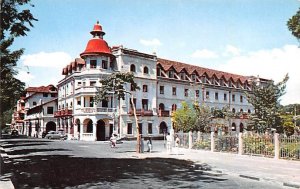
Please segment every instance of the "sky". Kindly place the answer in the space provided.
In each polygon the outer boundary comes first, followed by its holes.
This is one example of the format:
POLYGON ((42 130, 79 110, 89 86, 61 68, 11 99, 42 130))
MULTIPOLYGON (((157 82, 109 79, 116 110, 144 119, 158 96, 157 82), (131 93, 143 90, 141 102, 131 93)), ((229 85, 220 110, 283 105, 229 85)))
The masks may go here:
POLYGON ((92 37, 89 33, 98 19, 106 35, 104 37, 110 46, 122 45, 125 47, 147 53, 156 53, 158 57, 182 62, 199 66, 247 76, 257 76, 279 82, 288 74, 290 78, 287 84, 286 94, 281 98, 281 103, 285 105, 293 103, 300 103, 300 43, 288 30, 286 24, 288 19, 297 12, 300 6, 300 0, 153 0, 149 1, 127 0, 112 0, 108 1, 100 0, 34 0, 30 2, 36 6, 30 9, 32 13, 38 20, 27 36, 16 38, 13 49, 25 48, 25 52, 18 62, 18 78, 26 83, 26 87, 55 84, 64 77, 61 73, 62 68, 78 57, 84 51, 88 41, 92 37))

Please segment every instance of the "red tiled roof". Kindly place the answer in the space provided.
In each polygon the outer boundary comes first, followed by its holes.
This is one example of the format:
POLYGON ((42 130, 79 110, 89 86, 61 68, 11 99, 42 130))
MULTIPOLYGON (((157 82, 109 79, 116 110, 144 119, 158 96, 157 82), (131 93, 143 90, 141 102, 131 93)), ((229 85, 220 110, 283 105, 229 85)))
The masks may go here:
POLYGON ((57 88, 55 87, 53 87, 55 86, 51 84, 47 86, 33 87, 28 87, 26 90, 26 92, 37 92, 41 93, 45 92, 49 93, 50 92, 57 92, 57 88))
POLYGON ((85 63, 84 59, 80 58, 76 58, 75 61, 76 64, 79 65, 77 64, 81 64, 85 65, 85 63))
POLYGON ((160 58, 158 58, 157 61, 157 65, 161 65, 162 68, 166 71, 173 67, 177 73, 181 72, 182 70, 186 70, 186 71, 189 75, 193 73, 195 73, 199 75, 197 76, 201 76, 205 74, 210 78, 215 75, 218 79, 223 78, 228 81, 231 77, 233 81, 236 82, 239 80, 243 83, 248 80, 249 77, 247 76, 243 76, 235 74, 227 73, 228 72, 219 71, 207 68, 205 68, 188 64, 180 62, 168 60, 160 58))

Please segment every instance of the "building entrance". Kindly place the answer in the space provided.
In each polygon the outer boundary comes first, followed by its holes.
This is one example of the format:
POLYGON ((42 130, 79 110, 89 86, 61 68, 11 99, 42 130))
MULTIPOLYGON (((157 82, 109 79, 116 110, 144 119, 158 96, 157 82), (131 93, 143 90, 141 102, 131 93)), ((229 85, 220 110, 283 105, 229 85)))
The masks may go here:
POLYGON ((97 141, 104 141, 105 139, 105 122, 103 120, 99 120, 97 123, 97 127, 96 132, 97 141))

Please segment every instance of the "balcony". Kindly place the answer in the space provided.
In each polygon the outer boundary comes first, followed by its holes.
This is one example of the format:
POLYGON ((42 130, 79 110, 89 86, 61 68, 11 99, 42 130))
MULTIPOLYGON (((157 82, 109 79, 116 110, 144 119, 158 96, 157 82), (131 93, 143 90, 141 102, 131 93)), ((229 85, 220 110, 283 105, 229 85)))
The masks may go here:
POLYGON ((97 92, 97 87, 95 86, 82 86, 75 89, 75 94, 82 93, 93 93, 97 92))
POLYGON ((170 115, 170 111, 168 110, 159 110, 158 112, 158 116, 161 117, 169 117, 170 115))
POLYGON ((90 114, 96 114, 94 113, 103 114, 107 114, 111 113, 116 112, 116 108, 99 107, 95 108, 97 107, 95 107, 83 107, 85 108, 80 108, 75 110, 81 113, 90 114))
MULTIPOLYGON (((153 116, 153 110, 148 110, 140 109, 136 109, 136 115, 139 116, 153 116)), ((133 113, 133 109, 130 109, 128 113, 130 115, 135 115, 133 113)))
POLYGON ((54 112, 54 117, 61 117, 68 116, 72 116, 73 112, 71 109, 65 109, 63 110, 59 110, 54 112))

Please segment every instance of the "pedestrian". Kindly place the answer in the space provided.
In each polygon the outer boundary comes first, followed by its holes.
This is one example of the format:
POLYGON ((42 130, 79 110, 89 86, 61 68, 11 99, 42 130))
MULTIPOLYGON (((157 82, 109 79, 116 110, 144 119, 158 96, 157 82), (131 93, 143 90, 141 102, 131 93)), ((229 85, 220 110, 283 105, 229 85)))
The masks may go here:
POLYGON ((176 133, 175 140, 175 148, 177 155, 179 154, 179 150, 180 140, 177 134, 176 133))
POLYGON ((147 141, 147 144, 148 148, 147 152, 150 152, 151 154, 152 150, 152 139, 149 137, 147 141))
POLYGON ((116 146, 116 138, 115 134, 112 134, 112 135, 110 139, 111 143, 111 148, 115 148, 116 146))
POLYGON ((171 142, 172 140, 169 132, 166 137, 167 143, 167 153, 171 153, 171 142))

